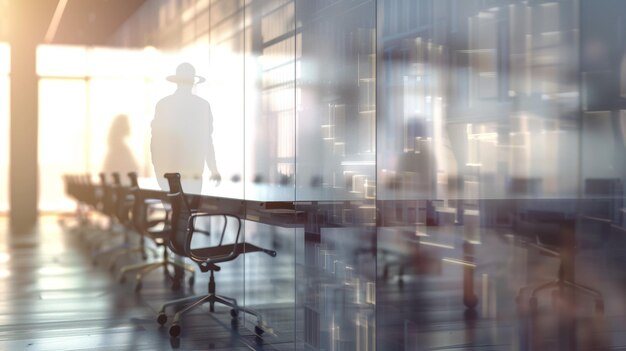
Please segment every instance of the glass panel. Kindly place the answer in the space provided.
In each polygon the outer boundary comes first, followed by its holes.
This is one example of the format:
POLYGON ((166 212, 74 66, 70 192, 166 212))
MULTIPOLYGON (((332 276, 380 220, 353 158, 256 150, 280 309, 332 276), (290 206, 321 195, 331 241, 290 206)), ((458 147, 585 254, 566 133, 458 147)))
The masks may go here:
MULTIPOLYGON (((37 49, 37 55, 40 59, 37 60, 37 73, 39 76, 66 77, 82 77, 87 76, 88 68, 87 51, 86 47, 74 46, 48 45, 40 45, 37 49)), ((107 64, 105 67, 109 67, 107 64)))
POLYGON ((374 1, 316 1, 298 0, 296 4, 298 29, 296 58, 297 64, 296 109, 297 113, 296 146, 296 208, 305 213, 304 252, 297 257, 297 285, 302 303, 298 303, 298 311, 303 315, 304 331, 299 340, 306 348, 325 350, 375 350, 375 209, 376 95, 375 39, 376 9, 374 1))
POLYGON ((62 175, 67 174, 80 174, 85 172, 86 160, 89 156, 89 139, 86 133, 88 120, 87 115, 87 86, 85 81, 81 79, 41 79, 39 83, 39 137, 38 141, 39 165, 39 211, 72 211, 75 207, 74 201, 65 197, 62 175))
MULTIPOLYGON (((260 312, 267 332, 263 347, 322 350, 402 350, 469 348, 530 349, 597 349, 622 344, 615 331, 621 318, 625 220, 623 204, 626 134, 626 59, 623 38, 625 1, 541 0, 319 0, 156 0, 147 2, 114 37, 122 44, 155 45, 137 53, 42 46, 40 51, 57 58, 37 67, 39 74, 92 79, 87 87, 82 80, 42 80, 42 110, 84 116, 72 128, 90 133, 71 142, 89 146, 84 157, 95 171, 105 155, 106 132, 116 114, 128 114, 133 135, 127 141, 145 175, 153 175, 149 143, 156 102, 176 89, 166 79, 181 62, 190 62, 207 81, 192 88, 190 93, 211 103, 213 137, 187 130, 188 140, 213 143, 216 162, 200 170, 206 187, 186 190, 248 201, 242 213, 247 254, 225 265, 218 277, 219 293, 237 298, 242 305, 260 312), (558 281, 551 295, 534 288, 545 281, 558 281), (222 177, 219 187, 208 180, 215 167, 222 177), (91 99, 85 107, 75 103, 81 92, 91 99), (258 247, 278 252, 275 258, 254 251, 258 247), (55 100, 46 95, 58 90, 67 94, 55 100), (577 281, 600 290, 584 289, 577 281), (598 318, 604 308, 608 318, 598 318)), ((44 135, 41 150, 46 173, 58 178, 65 149, 82 147, 44 135)), ((56 117, 42 116, 42 131, 55 130, 56 117)), ((170 129, 205 126, 177 119, 170 129)), ((245 326, 252 328, 259 321, 247 314, 245 326)), ((211 236, 195 244, 216 244, 218 239, 211 236)), ((236 235, 236 228, 228 227, 228 237, 236 235)), ((219 229, 221 221, 204 222, 219 229)))
POLYGON ((262 2, 255 1, 246 6, 245 27, 245 138, 246 148, 245 152, 246 172, 245 178, 247 200, 293 200, 295 179, 294 159, 295 155, 294 132, 295 121, 294 116, 294 50, 295 40, 293 36, 294 26, 293 1, 274 0, 262 2))
MULTIPOLYGON (((124 49, 101 47, 88 48, 86 54, 85 70, 90 76, 112 78, 119 78, 123 79, 134 78, 142 79, 152 73, 152 62, 146 59, 149 50, 129 49, 124 49)), ((59 51, 59 54, 77 61, 83 55, 79 55, 79 48, 62 48, 67 52, 63 53, 56 47, 51 47, 59 51)), ((65 71, 68 67, 58 68, 53 73, 61 76, 71 75, 65 71)), ((50 60, 56 60, 48 55, 46 60, 41 60, 42 64, 50 60)), ((54 67, 49 68, 54 70, 54 67)))
POLYGON ((150 116, 145 113, 146 88, 145 79, 139 78, 127 77, 120 72, 119 78, 105 78, 93 77, 88 84, 89 114, 90 118, 86 127, 89 146, 89 164, 88 168, 93 174, 104 172, 108 175, 115 171, 122 175, 123 183, 128 183, 126 173, 133 171, 143 175, 147 167, 144 149, 146 142, 145 126, 149 125, 150 116))
MULTIPOLYGON (((142 60, 154 58, 154 49, 130 50, 106 48, 89 48, 58 46, 39 46, 38 51, 38 70, 44 76, 39 94, 41 103, 40 128, 40 180, 41 186, 40 211, 56 211, 70 209, 61 187, 49 174, 61 174, 89 172, 95 174, 102 171, 108 174, 115 171, 122 174, 124 184, 128 181, 125 175, 130 171, 136 171, 142 176, 151 174, 148 127, 152 116, 147 112, 150 93, 158 90, 149 88, 154 78, 154 66, 141 64, 142 60), (58 130, 67 123, 71 125, 69 138, 54 144, 58 130), (71 87, 66 98, 58 87, 71 87), (64 114, 63 109, 68 109, 68 117, 64 114)), ((148 60, 153 63, 159 60, 148 60)))
MULTIPOLYGON (((616 162, 621 140, 613 130, 619 130, 616 107, 606 103, 618 93, 602 86, 619 74, 599 72, 610 68, 594 66, 588 73, 578 59, 579 5, 583 19, 598 16, 582 27, 583 48, 587 29, 601 32, 603 38, 624 23, 615 16, 611 25, 597 27, 598 21, 613 5, 606 4, 599 13, 596 6, 572 1, 396 1, 378 0, 378 151, 377 326, 378 348, 396 350, 470 348, 497 345, 496 349, 571 348, 575 334, 577 347, 593 348, 604 343, 603 331, 579 324, 578 335, 567 327, 594 316, 593 309, 601 310, 603 301, 594 293, 577 288, 576 305, 582 314, 548 326, 539 321, 554 320, 572 305, 567 293, 553 293, 554 309, 549 309, 550 297, 535 288, 542 282, 559 279, 566 285, 576 280, 600 288, 599 282, 610 281, 596 275, 606 266, 594 262, 612 253, 602 249, 609 221, 617 218, 621 202, 623 161, 616 162), (480 329, 492 323, 497 333, 480 329), (590 112, 579 113, 579 103, 590 112), (515 330, 508 334, 505 325, 514 326, 515 330), (586 339, 580 335, 588 333, 595 335, 586 339)), ((612 46, 607 39, 593 43, 595 48, 612 46)), ((607 61, 619 67, 621 58, 615 57, 607 61)), ((590 53, 594 60, 605 51, 590 53)))
MULTIPOLYGON (((247 1, 244 16, 244 42, 243 51, 245 55, 244 68, 244 97, 243 106, 245 111, 244 134, 245 171, 243 175, 246 200, 255 202, 248 202, 246 228, 246 243, 276 251, 276 257, 255 253, 245 254, 245 305, 260 312, 263 319, 262 324, 272 335, 264 338, 264 345, 289 345, 290 350, 298 327, 294 309, 295 299, 295 250, 302 237, 293 226, 294 214, 292 207, 288 205, 294 198, 295 174, 295 150, 294 129, 295 125, 294 92, 295 65, 294 60, 295 41, 294 34, 294 2, 290 0, 271 0, 267 1, 247 1), (276 207, 264 208, 264 201, 284 201, 276 207), (273 215, 280 216, 283 220, 271 221, 273 215)), ((255 317, 247 316, 248 327, 252 327, 259 322, 255 317)), ((221 11, 228 13, 233 11, 222 4, 221 11)), ((241 27, 237 25, 230 30, 237 30, 241 27)), ((229 22, 215 22, 225 25, 229 22)))
POLYGON ((211 99, 211 106, 214 117, 214 131, 213 138, 217 163, 222 177, 222 186, 228 186, 230 196, 236 198, 243 198, 244 194, 244 95, 243 86, 244 82, 243 9, 243 4, 239 1, 220 0, 211 2, 209 22, 214 24, 210 31, 209 69, 206 95, 211 99))

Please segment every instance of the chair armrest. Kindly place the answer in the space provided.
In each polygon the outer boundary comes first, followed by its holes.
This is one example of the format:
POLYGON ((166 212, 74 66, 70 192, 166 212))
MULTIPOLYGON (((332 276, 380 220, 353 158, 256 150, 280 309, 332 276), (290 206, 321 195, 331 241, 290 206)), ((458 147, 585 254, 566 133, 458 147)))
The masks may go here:
POLYGON ((185 246, 186 255, 194 261, 198 263, 206 262, 207 263, 217 263, 234 259, 239 254, 235 251, 238 244, 241 230, 241 219, 238 217, 231 214, 221 213, 210 213, 196 212, 191 214, 188 220, 187 229, 192 228, 186 248, 185 246), (238 225, 237 232, 234 245, 230 253, 209 259, 197 256, 192 253, 191 244, 193 234, 197 232, 202 233, 207 233, 206 231, 196 230, 195 227, 195 219, 199 217, 209 217, 212 216, 220 216, 224 217, 224 224, 218 246, 222 246, 222 245, 228 222, 228 216, 237 219, 238 225))
POLYGON ((195 228, 195 219, 199 217, 207 217, 216 216, 216 214, 205 213, 201 212, 195 212, 193 210, 190 216, 190 221, 193 221, 193 232, 195 233, 199 233, 207 235, 208 235, 212 234, 208 231, 195 228))

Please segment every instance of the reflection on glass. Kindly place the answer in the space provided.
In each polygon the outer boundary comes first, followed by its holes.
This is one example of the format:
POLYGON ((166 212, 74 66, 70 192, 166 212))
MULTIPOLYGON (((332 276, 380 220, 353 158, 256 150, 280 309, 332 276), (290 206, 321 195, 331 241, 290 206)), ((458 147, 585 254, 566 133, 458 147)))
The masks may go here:
POLYGON ((298 1, 296 5, 297 40, 296 53, 297 66, 296 83, 296 193, 297 209, 309 214, 305 226, 304 256, 296 271, 298 290, 303 292, 297 304, 298 312, 304 314, 304 333, 298 341, 313 349, 342 350, 375 350, 375 306, 376 302, 375 271, 375 203, 376 192, 375 169, 376 139, 376 20, 375 3, 370 1, 334 2, 298 1))
MULTIPOLYGON (((273 0, 261 2, 255 1, 246 6, 245 53, 245 95, 246 175, 245 180, 247 185, 266 184, 286 188, 294 188, 294 96, 293 90, 294 74, 294 1, 273 0)), ((293 191, 285 193, 285 200, 293 200, 293 191)), ((249 192, 245 196, 251 199, 259 195, 249 192)), ((276 197, 268 193, 261 195, 260 200, 267 196, 276 197)))
POLYGON ((624 217, 618 214, 623 205, 623 127, 620 83, 623 48, 612 50, 618 41, 612 33, 624 25, 623 17, 609 15, 625 8, 617 2, 599 4, 581 1, 458 1, 444 2, 424 1, 378 1, 378 38, 377 211, 377 342, 379 348, 399 350, 446 348, 456 345, 497 345, 502 349, 571 348, 600 348, 606 345, 602 327, 579 324, 582 319, 600 317, 616 292, 609 288, 611 274, 604 270, 615 251, 607 248, 623 242, 610 234, 622 231, 624 217), (579 309, 580 315, 563 318, 552 327, 541 327, 537 318, 556 318, 567 309, 579 309), (446 321, 446 333, 461 333, 458 339, 441 335, 431 326, 446 321), (493 321, 499 337, 474 328, 487 321, 493 321), (505 336, 503 326, 512 321, 518 323, 514 334, 505 336), (550 297, 545 291, 552 291, 553 309, 548 308, 550 297))
MULTIPOLYGON (((281 201, 280 208, 247 207, 244 215, 246 240, 278 251, 276 259, 253 255, 230 267, 234 282, 227 292, 264 313, 271 329, 265 345, 294 342, 295 348, 319 350, 403 350, 465 348, 532 349, 574 349, 600 349, 625 344, 607 337, 623 315, 624 205, 623 201, 626 139, 626 52, 623 41, 625 5, 621 1, 389 0, 368 1, 248 0, 153 1, 147 1, 116 35, 119 42, 156 45, 128 61, 151 61, 145 70, 115 72, 103 67, 89 81, 90 102, 88 108, 90 139, 83 143, 100 144, 113 116, 126 112, 134 130, 147 130, 156 100, 170 93, 162 68, 189 61, 208 79, 193 92, 210 103, 215 117, 213 139, 215 159, 224 182, 212 191, 259 206, 281 201), (149 107, 124 100, 125 94, 150 101, 149 107), (264 217, 280 215, 282 223, 266 223, 264 217), (111 95, 118 105, 109 108, 111 95)), ((101 60, 82 49, 71 51, 82 60, 61 75, 75 77, 90 76, 89 68, 113 57, 104 49, 101 60)), ((93 144, 89 165, 101 164, 104 151, 93 144)), ((138 152, 147 151, 145 137, 129 141, 138 152)), ((59 61, 40 66, 41 72, 52 72, 59 61)), ((140 153, 145 175, 152 173, 140 153)))
POLYGON ((301 32, 297 38, 297 53, 298 67, 296 92, 297 114, 297 196, 298 200, 323 199, 338 199, 348 195, 352 198, 373 199, 375 195, 374 171, 376 146, 375 43, 375 10, 373 4, 367 1, 358 1, 351 4, 336 4, 344 12, 338 13, 332 4, 296 1, 297 22, 301 24, 301 32))

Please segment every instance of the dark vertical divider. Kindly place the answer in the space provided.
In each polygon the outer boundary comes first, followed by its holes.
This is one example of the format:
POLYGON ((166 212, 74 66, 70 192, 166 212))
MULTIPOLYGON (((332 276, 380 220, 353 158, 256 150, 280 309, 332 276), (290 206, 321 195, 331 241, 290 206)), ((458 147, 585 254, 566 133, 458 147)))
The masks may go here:
POLYGON ((11 1, 11 60, 12 64, 11 77, 10 160, 9 173, 10 195, 10 213, 11 225, 16 229, 15 233, 29 229, 37 222, 37 195, 38 191, 37 172, 38 81, 36 70, 36 47, 41 36, 37 30, 38 26, 32 26, 33 21, 46 21, 47 19, 38 18, 37 0, 11 1))

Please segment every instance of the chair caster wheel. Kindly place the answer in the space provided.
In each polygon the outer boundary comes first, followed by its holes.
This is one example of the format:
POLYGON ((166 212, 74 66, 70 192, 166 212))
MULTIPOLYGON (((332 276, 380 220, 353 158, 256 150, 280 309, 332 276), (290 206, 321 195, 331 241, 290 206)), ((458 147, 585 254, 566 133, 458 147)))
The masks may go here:
POLYGON ((255 326, 254 331, 257 336, 262 336, 264 334, 264 330, 258 326, 255 326))
POLYGON ((190 287, 194 285, 195 283, 195 277, 193 275, 189 278, 188 283, 188 284, 190 287))
POLYGON ((171 337, 175 337, 174 338, 179 336, 181 332, 181 327, 177 324, 172 324, 169 329, 169 333, 171 337))
POLYGON ((163 325, 167 322, 167 316, 164 312, 160 312, 157 318, 157 320, 158 324, 162 326, 163 325))
POLYGON ((239 314, 239 310, 235 309, 231 309, 230 312, 230 314, 233 319, 237 318, 239 314))
POLYGON ((140 281, 138 281, 135 286, 135 287, 134 291, 136 292, 140 292, 142 288, 142 282, 140 281))
POLYGON ((119 283, 122 284, 124 284, 126 281, 126 277, 127 276, 123 275, 119 278, 119 283))

